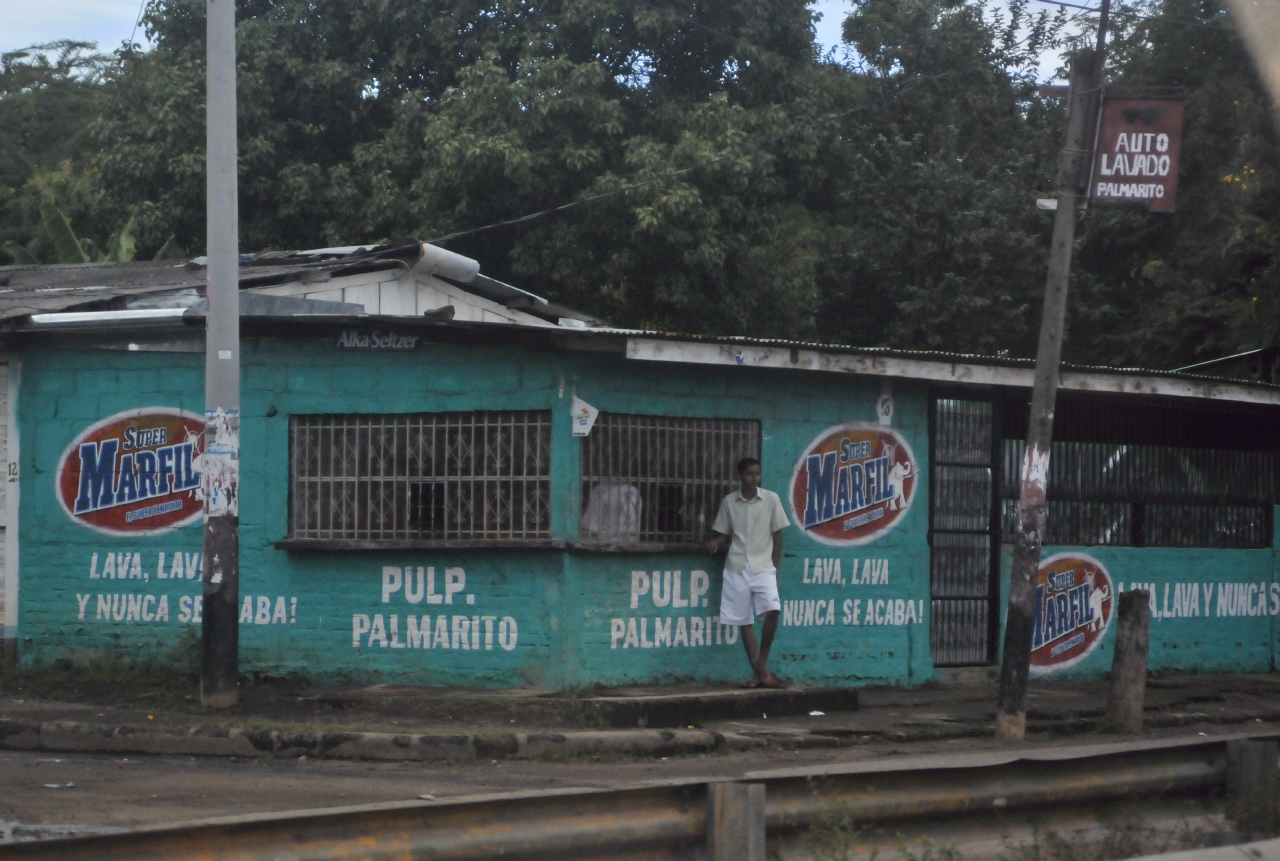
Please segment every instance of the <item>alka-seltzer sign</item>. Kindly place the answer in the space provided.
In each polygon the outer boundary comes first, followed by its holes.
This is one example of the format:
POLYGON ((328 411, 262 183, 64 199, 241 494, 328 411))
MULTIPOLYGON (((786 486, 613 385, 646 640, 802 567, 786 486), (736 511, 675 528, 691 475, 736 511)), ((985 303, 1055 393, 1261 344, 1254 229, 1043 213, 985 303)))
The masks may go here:
POLYGON ((77 436, 61 455, 56 476, 56 494, 62 507, 77 522, 103 532, 128 535, 152 534, 189 524, 203 515, 200 468, 205 420, 197 414, 166 408, 145 408, 116 414, 94 424, 77 436))
POLYGON ((905 515, 914 496, 918 472, 914 456, 908 444, 897 432, 885 426, 859 423, 830 427, 812 441, 796 464, 791 491, 794 516, 808 535, 827 545, 858 545, 872 541, 892 529, 905 515))
POLYGON ((417 348, 421 340, 421 335, 411 335, 391 330, 376 330, 368 331, 356 329, 345 329, 334 335, 333 348, 337 350, 382 351, 411 351, 417 348))
POLYGON ((1141 208, 1151 212, 1171 213, 1175 210, 1178 168, 1183 117, 1183 101, 1177 98, 1130 97, 1122 92, 1111 91, 1104 99, 1090 192, 1090 202, 1092 206, 1141 208))
POLYGON ((1085 658, 1099 645, 1109 626, 1114 612, 1115 588, 1107 571, 1097 559, 1081 553, 1064 553, 1049 557, 1041 562, 1036 583, 1036 607, 1030 664, 1033 671, 1048 672, 1073 666, 1085 658))

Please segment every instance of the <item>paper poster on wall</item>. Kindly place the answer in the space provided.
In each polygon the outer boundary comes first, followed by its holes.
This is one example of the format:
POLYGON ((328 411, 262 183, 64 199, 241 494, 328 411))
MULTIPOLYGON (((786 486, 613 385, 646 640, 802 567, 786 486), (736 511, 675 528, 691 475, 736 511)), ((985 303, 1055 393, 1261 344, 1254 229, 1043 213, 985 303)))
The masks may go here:
POLYGON ((1083 553, 1061 553, 1041 561, 1035 585, 1036 605, 1030 663, 1033 672, 1044 673, 1074 666, 1094 651, 1105 636, 1113 615, 1115 589, 1109 573, 1099 561, 1083 553))
POLYGON ((201 516, 204 507, 199 496, 204 419, 197 414, 164 407, 147 407, 115 414, 88 427, 72 440, 60 457, 55 478, 55 494, 64 511, 77 523, 102 532, 123 535, 154 534, 188 525, 201 516))
POLYGON ((571 413, 572 417, 572 436, 589 436, 600 410, 583 401, 574 395, 572 399, 571 413))
POLYGON ((796 462, 790 496, 795 519, 809 536, 822 543, 833 545, 859 545, 872 541, 888 532, 902 520, 913 501, 918 475, 917 464, 910 447, 900 434, 886 426, 860 423, 829 427, 814 439, 796 462))
POLYGON ((207 502, 206 516, 213 517, 226 515, 238 516, 238 503, 239 411, 218 408, 206 410, 206 437, 209 441, 202 462, 202 473, 204 477, 202 493, 207 502))

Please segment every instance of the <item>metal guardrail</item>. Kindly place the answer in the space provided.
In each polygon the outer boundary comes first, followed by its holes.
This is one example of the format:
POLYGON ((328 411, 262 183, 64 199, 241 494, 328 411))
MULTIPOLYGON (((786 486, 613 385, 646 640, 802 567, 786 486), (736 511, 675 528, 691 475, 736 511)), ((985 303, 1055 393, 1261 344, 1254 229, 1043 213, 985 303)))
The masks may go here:
POLYGON ((576 861, 664 856, 730 858, 726 847, 746 830, 758 789, 749 794, 743 784, 764 784, 766 828, 773 837, 836 813, 862 823, 886 823, 923 818, 977 818, 1052 804, 1098 804, 1123 799, 1205 793, 1226 787, 1227 743, 1232 738, 1167 740, 1046 749, 1018 754, 996 753, 902 759, 887 768, 880 762, 749 773, 740 781, 676 781, 610 790, 555 790, 233 817, 108 835, 0 846, 0 861, 11 859, 226 859, 230 861, 329 861, 333 859, 409 859, 572 858, 576 861))

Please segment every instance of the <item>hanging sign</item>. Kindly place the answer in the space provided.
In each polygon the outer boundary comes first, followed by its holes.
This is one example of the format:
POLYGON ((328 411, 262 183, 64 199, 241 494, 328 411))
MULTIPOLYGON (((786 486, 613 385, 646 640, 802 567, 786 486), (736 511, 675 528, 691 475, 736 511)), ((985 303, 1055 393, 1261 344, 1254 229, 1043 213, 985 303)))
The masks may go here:
POLYGON ((55 493, 64 511, 78 523, 103 532, 124 535, 152 534, 184 526, 199 519, 203 513, 200 467, 205 419, 200 415, 170 408, 150 407, 119 413, 89 426, 73 440, 60 457, 55 480, 55 493))
POLYGON ((791 489, 791 502, 795 518, 809 536, 822 543, 833 545, 858 545, 872 541, 892 529, 905 515, 913 499, 918 475, 917 465, 910 447, 899 433, 884 425, 856 423, 830 427, 814 439, 796 462, 791 489))
POLYGON ((1036 605, 1030 663, 1033 671, 1048 672, 1073 666, 1085 658, 1099 645, 1111 622, 1115 604, 1115 589, 1109 574, 1099 561, 1083 553, 1062 553, 1042 560, 1035 585, 1036 605))
POLYGON ((1175 209, 1184 105, 1181 98, 1164 97, 1152 92, 1111 90, 1104 98, 1090 190, 1090 206, 1138 208, 1151 212, 1172 213, 1175 209))
POLYGON ((589 435, 598 416, 599 410, 583 401, 574 394, 571 403, 572 435, 581 437, 589 435))

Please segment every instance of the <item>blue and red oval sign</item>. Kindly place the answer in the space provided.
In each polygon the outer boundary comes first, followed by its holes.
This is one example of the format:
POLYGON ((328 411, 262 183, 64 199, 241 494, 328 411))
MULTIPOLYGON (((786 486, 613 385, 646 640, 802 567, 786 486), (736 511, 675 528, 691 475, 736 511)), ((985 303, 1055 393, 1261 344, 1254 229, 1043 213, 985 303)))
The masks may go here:
POLYGON ((913 501, 918 475, 917 465, 910 447, 900 434, 888 427, 874 424, 854 423, 828 428, 811 442, 796 463, 791 490, 793 515, 808 535, 820 542, 833 545, 858 545, 872 541, 890 530, 902 520, 913 501))
POLYGON ((1113 615, 1115 589, 1109 574, 1099 561, 1083 553, 1061 553, 1041 561, 1036 582, 1036 607, 1030 663, 1033 671, 1048 672, 1073 666, 1089 655, 1099 644, 1106 633, 1113 615))
POLYGON ((94 529, 114 534, 133 535, 157 533, 189 524, 203 514, 203 503, 199 493, 204 417, 177 409, 153 407, 119 413, 92 425, 77 436, 61 455, 56 476, 56 495, 64 510, 77 522, 94 529))

